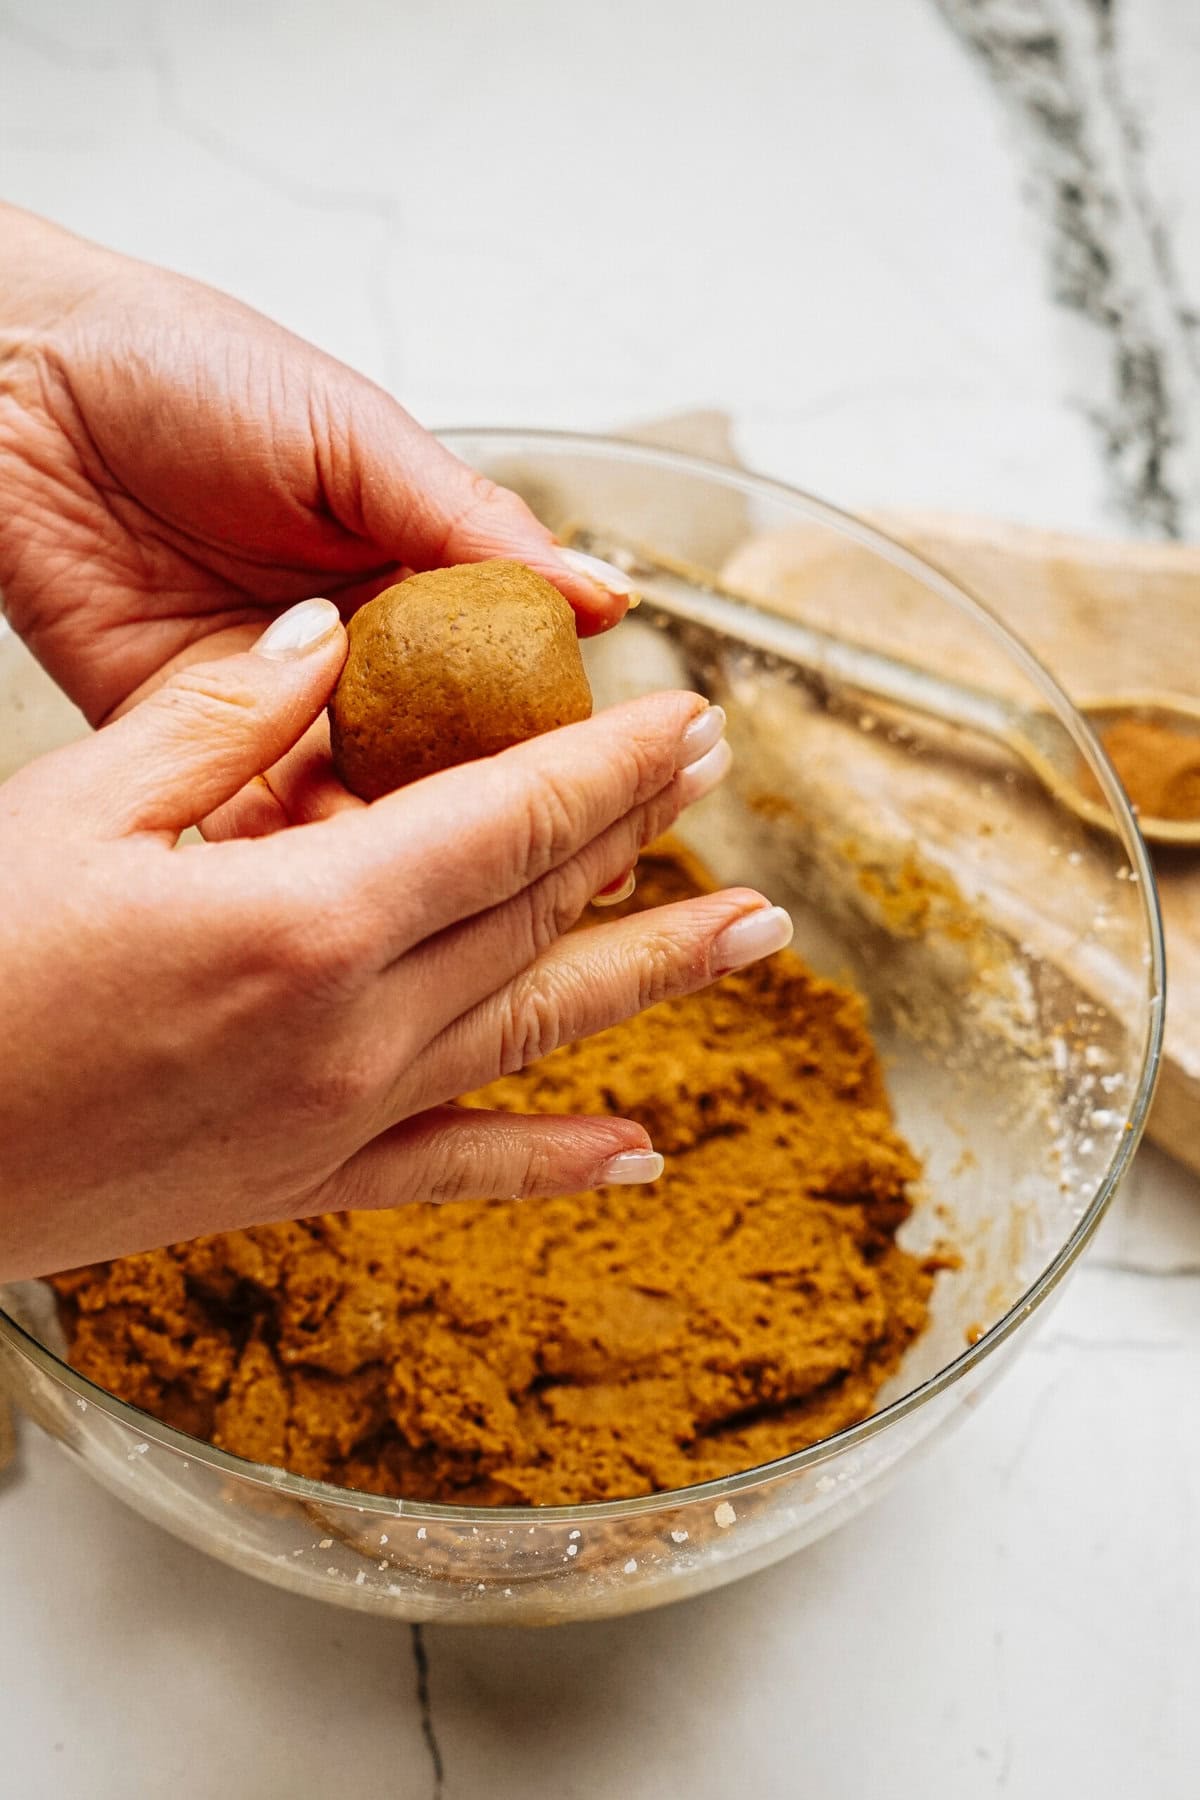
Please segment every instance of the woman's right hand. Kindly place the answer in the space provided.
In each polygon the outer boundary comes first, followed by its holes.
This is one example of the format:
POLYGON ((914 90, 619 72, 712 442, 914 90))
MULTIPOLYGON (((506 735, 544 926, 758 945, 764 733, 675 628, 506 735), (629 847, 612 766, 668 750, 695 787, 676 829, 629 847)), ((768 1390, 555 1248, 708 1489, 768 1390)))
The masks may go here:
MULTIPOLYGON (((640 1126, 617 1118, 519 1117, 453 1107, 453 1097, 781 946, 789 933, 786 917, 752 890, 725 891, 564 936, 588 902, 725 772, 720 715, 693 694, 654 694, 480 762, 445 772, 366 807, 297 792, 291 816, 312 819, 266 836, 177 844, 180 832, 221 807, 298 742, 323 708, 345 656, 345 634, 332 604, 308 600, 275 622, 251 651, 187 668, 97 735, 38 760, 0 788, 0 863, 6 874, 0 938, 0 1280, 24 1277, 252 1223, 417 1200, 547 1194, 654 1177, 661 1166, 640 1126)), ((295 780, 312 783, 312 766, 299 756, 295 780)))

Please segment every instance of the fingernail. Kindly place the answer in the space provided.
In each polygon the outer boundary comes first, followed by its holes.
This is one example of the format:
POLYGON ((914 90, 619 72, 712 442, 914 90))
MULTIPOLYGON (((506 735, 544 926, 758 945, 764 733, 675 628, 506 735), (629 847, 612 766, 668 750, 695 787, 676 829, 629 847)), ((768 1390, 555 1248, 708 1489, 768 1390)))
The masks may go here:
POLYGON ((663 1156, 652 1150, 624 1152, 616 1155, 603 1164, 597 1174, 595 1185, 633 1185, 652 1182, 658 1179, 664 1171, 665 1163, 663 1156))
POLYGON ((559 549, 557 553, 561 559, 572 571, 585 577, 611 594, 626 598, 631 607, 637 605, 640 598, 631 579, 618 567, 590 554, 573 549, 559 549))
POLYGON ((632 867, 620 878, 597 892, 592 898, 592 905, 599 907, 613 906, 621 903, 630 897, 636 889, 636 870, 632 867))
POLYGON ((711 792, 724 778, 731 766, 733 758, 731 748, 726 740, 721 739, 714 746, 683 770, 679 777, 680 789, 684 805, 691 805, 711 792))
POLYGON ((269 626, 253 646, 254 653, 275 660, 287 660, 305 653, 330 637, 341 621, 337 607, 328 599, 314 598, 300 602, 284 613, 269 626))
POLYGON ((723 974, 742 967, 768 956, 785 947, 793 936, 793 923, 787 912, 778 906, 770 906, 743 916, 730 925, 719 935, 713 946, 711 965, 715 974, 723 974))
POLYGON ((681 770, 694 764, 704 755, 721 741, 726 727, 726 715, 724 709, 718 705, 711 705, 691 720, 681 735, 677 757, 676 768, 681 770))

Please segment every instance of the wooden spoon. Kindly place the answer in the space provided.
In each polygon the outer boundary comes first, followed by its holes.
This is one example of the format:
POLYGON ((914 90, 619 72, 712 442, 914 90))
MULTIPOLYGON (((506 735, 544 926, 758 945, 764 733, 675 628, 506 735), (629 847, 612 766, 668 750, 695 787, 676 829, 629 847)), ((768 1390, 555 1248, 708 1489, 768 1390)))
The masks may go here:
MULTIPOLYGON (((717 581, 711 574, 665 555, 577 529, 568 541, 621 567, 637 583, 639 595, 669 613, 763 652, 779 655, 808 672, 818 687, 859 704, 891 704, 1003 744, 1026 764, 1068 809, 1087 824, 1115 834, 1115 818, 1093 782, 1080 749, 1055 715, 975 685, 950 679, 895 656, 875 651, 794 619, 763 612, 761 606, 717 581)), ((1186 697, 1138 691, 1087 701, 1078 707, 1098 734, 1130 720, 1200 739, 1200 702, 1186 697)), ((1200 818, 1173 819, 1140 812, 1137 818, 1143 835, 1150 843, 1200 848, 1200 818)))
MULTIPOLYGON (((867 520, 978 597, 1031 648, 1082 709, 1110 691, 1116 666, 1125 691, 1160 697, 1200 685, 1195 648, 1200 642, 1200 544, 1099 539, 958 513, 871 508, 867 520)), ((1165 1051, 1149 1129, 1151 1140, 1200 1174, 1200 857, 1159 855, 1155 863, 1173 985, 1167 1009, 1165 1051)), ((765 606, 808 617, 836 630, 842 589, 814 612, 809 550, 795 528, 756 532, 747 507, 724 510, 713 524, 714 547, 704 558, 713 568, 737 570, 729 585, 756 594, 765 606)), ((734 468, 740 467, 728 416, 710 409, 627 427, 623 436, 734 468)), ((906 631, 899 607, 886 612, 893 628, 889 651, 920 660, 925 638, 906 631)), ((851 583, 863 574, 888 579, 886 570, 847 543, 839 558, 851 583)), ((991 658, 984 656, 976 667, 953 670, 984 682, 991 680, 991 658)), ((893 580, 901 601, 906 577, 897 570, 893 580)), ((686 490, 675 505, 687 507, 686 490)))

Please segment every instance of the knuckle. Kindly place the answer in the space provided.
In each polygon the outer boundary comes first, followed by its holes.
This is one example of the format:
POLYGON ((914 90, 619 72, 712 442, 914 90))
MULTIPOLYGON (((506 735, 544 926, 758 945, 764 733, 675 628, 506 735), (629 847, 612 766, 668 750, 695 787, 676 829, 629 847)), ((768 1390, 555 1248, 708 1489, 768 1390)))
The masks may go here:
POLYGON ((357 990, 372 971, 378 959, 378 948, 366 921, 357 909, 326 900, 310 902, 296 940, 293 952, 304 974, 325 988, 335 991, 357 990))
POLYGON ((656 933, 643 940, 638 949, 635 975, 637 1010, 642 1011, 685 990, 691 983, 694 959, 689 959, 684 955, 678 942, 660 933, 656 933))
POLYGON ((561 1043, 561 1016, 557 998, 542 981, 531 979, 520 984, 505 1005, 500 1024, 499 1062, 501 1074, 516 1073, 550 1054, 561 1043))
POLYGON ((517 1140, 507 1133, 502 1141, 465 1142, 459 1137, 439 1147, 422 1184, 422 1197, 443 1203, 466 1199, 524 1196, 546 1191, 551 1177, 551 1160, 544 1146, 534 1142, 517 1140))
POLYGON ((438 1203, 448 1203, 464 1199, 487 1197, 495 1188, 495 1179, 489 1183, 487 1170, 476 1156, 465 1152, 462 1145, 440 1146, 426 1171, 426 1178, 421 1184, 421 1198, 438 1203))
POLYGON ((620 720, 622 733, 621 746, 627 760, 624 773, 630 792, 630 807, 640 805, 658 796, 669 799, 676 771, 680 735, 695 706, 684 692, 649 695, 632 703, 620 720))
POLYGON ((613 797, 617 800, 620 813, 629 813, 648 802, 670 782, 674 771, 674 753, 661 734, 623 730, 614 738, 610 738, 604 753, 613 797))
POLYGON ((472 471, 469 483, 470 498, 465 509, 468 514, 478 510, 489 510, 501 504, 508 497, 506 492, 495 480, 477 471, 472 471))
POLYGON ((487 1197, 487 1189, 472 1167, 444 1156, 440 1156, 429 1170, 414 1197, 422 1201, 437 1204, 448 1204, 459 1200, 487 1197))
POLYGON ((523 891, 520 903, 524 910, 523 945, 527 960, 531 962, 556 943, 579 920, 596 884, 589 877, 583 859, 576 858, 555 874, 539 881, 523 891))
POLYGON ((295 1115, 307 1124, 328 1127, 359 1117, 374 1106, 380 1087, 378 1073, 372 1061, 365 1056, 359 1055, 338 1060, 319 1058, 313 1067, 294 1070, 291 1103, 295 1115))
POLYGON ((541 875, 561 861, 574 847, 579 833, 578 802, 568 784, 559 780, 553 772, 543 772, 526 797, 520 824, 521 862, 527 879, 541 875))
POLYGON ((348 999, 359 990, 372 969, 371 944, 356 908, 340 904, 339 896, 323 885, 300 890, 288 883, 285 892, 274 890, 260 897, 242 934, 242 957, 274 980, 286 993, 302 994, 317 1003, 348 999))
POLYGON ((282 970, 293 984, 320 998, 331 998, 350 993, 357 988, 364 970, 355 933, 343 922, 322 913, 295 925, 285 934, 281 948, 282 970))
POLYGON ((482 543, 487 537, 489 516, 513 502, 512 494, 489 477, 473 470, 467 473, 460 503, 455 506, 447 523, 441 548, 444 554, 453 543, 457 554, 477 539, 482 543))
POLYGON ((630 769, 627 779, 630 809, 659 800, 666 806, 670 804, 671 789, 675 774, 675 762, 673 746, 667 746, 661 742, 649 743, 643 741, 630 748, 630 769))
POLYGON ((208 721, 241 719, 256 709, 256 697, 248 684, 216 665, 197 664, 175 672, 160 691, 159 699, 163 706, 208 721))
POLYGON ((637 817, 639 848, 647 845, 669 828, 680 816, 682 805, 678 784, 673 780, 640 807, 637 817))
POLYGON ((516 1152, 511 1166, 504 1170, 504 1187, 506 1192, 521 1196, 543 1193, 553 1188, 553 1159, 545 1145, 530 1143, 521 1145, 516 1152))

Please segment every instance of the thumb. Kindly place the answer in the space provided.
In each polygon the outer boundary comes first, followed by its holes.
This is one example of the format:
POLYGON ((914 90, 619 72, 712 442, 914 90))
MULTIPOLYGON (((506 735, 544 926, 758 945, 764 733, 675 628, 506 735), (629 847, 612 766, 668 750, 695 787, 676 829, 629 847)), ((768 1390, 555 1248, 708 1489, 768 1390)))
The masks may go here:
POLYGON ((662 1174, 664 1165, 641 1125, 623 1118, 554 1115, 532 1116, 447 1105, 418 1114, 377 1137, 348 1160, 321 1196, 320 1210, 387 1209, 411 1202, 551 1196, 584 1192, 600 1186, 651 1183, 662 1174))
POLYGON ((391 558, 411 568, 426 569, 499 557, 524 562, 555 584, 575 610, 580 635, 587 636, 610 628, 623 617, 635 588, 623 571, 594 557, 562 548, 518 495, 467 466, 386 395, 375 394, 375 404, 357 407, 353 463, 362 530, 391 558))
POLYGON ((132 709, 77 747, 86 793, 75 787, 76 804, 86 803, 92 823, 105 835, 144 831, 180 832, 231 798, 246 783, 276 762, 303 734, 325 705, 345 658, 346 640, 337 608, 327 599, 308 599, 279 616, 247 652, 183 667, 132 709))

